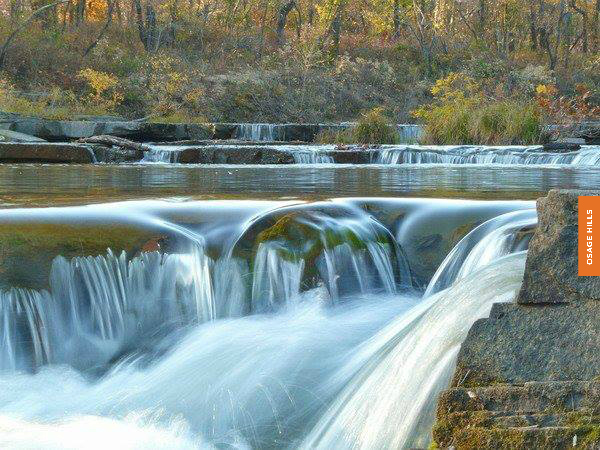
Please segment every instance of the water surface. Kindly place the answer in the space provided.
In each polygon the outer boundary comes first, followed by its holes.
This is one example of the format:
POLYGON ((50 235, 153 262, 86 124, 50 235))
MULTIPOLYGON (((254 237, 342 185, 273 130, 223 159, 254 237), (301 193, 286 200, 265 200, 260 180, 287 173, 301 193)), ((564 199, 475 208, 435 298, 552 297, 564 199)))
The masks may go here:
POLYGON ((291 198, 322 199, 347 196, 465 198, 480 199, 534 199, 544 195, 552 188, 588 188, 600 185, 600 167, 557 166, 553 167, 484 165, 380 165, 361 166, 339 165, 239 166, 131 165, 45 165, 20 164, 16 165, 0 165, 0 203, 6 207, 18 205, 32 205, 43 206, 51 204, 90 203, 129 198, 153 198, 181 196, 203 199, 270 199, 291 198))

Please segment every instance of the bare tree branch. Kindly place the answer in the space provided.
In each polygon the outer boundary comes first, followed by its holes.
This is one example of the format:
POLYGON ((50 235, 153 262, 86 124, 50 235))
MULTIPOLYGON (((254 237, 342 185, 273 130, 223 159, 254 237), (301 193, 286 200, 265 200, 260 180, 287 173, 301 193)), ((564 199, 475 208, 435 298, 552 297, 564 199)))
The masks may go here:
POLYGON ((6 57, 6 53, 10 45, 14 39, 17 35, 34 21, 37 17, 41 16, 46 13, 53 8, 61 4, 67 3, 71 0, 58 0, 58 1, 44 6, 38 9, 31 14, 27 20, 26 20, 13 31, 8 37, 5 42, 0 49, 0 70, 4 65, 6 57))

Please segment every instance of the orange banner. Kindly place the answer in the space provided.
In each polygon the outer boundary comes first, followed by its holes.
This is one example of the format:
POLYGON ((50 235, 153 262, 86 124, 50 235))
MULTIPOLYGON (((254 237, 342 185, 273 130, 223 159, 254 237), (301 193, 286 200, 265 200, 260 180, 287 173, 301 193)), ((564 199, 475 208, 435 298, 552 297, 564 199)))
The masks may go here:
POLYGON ((578 276, 600 276, 600 196, 579 196, 578 207, 578 276))

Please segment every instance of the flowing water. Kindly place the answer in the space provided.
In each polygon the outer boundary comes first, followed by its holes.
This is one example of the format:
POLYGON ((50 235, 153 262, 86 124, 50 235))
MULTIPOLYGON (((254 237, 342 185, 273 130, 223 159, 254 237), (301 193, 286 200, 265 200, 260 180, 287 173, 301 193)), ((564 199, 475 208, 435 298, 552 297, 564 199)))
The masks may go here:
MULTIPOLYGON (((154 145, 141 165, 0 165, 0 361, 0 448, 17 449, 113 448, 124 449, 288 449, 295 448, 346 449, 427 448, 437 395, 448 386, 461 343, 474 321, 487 315, 493 303, 512 301, 521 284, 527 248, 537 223, 534 200, 552 188, 584 188, 600 184, 599 147, 586 147, 574 153, 548 154, 535 147, 444 147, 386 146, 371 152, 367 165, 338 164, 334 146, 276 145, 277 149, 292 153, 296 165, 177 165, 177 148, 154 145)), ((281 138, 277 126, 239 126, 238 138, 269 141, 281 138)))
MULTIPOLYGON (((233 138, 241 140, 252 141, 281 141, 290 140, 286 130, 291 125, 281 124, 257 123, 242 123, 237 125, 234 133, 233 138)), ((397 124, 398 139, 402 143, 416 143, 422 135, 422 127, 418 125, 404 124, 397 124)), ((343 124, 324 124, 314 125, 315 132, 324 130, 339 131, 346 130, 357 124, 348 122, 343 124)))
MULTIPOLYGON (((426 165, 430 164, 455 165, 493 165, 516 166, 600 166, 600 146, 594 145, 582 146, 580 150, 566 152, 546 151, 540 146, 431 146, 409 145, 385 145, 368 149, 352 146, 339 148, 333 145, 306 145, 268 144, 271 150, 290 154, 296 164, 332 164, 341 162, 346 163, 382 165, 426 165)), ((142 163, 176 163, 180 151, 191 146, 153 145, 145 155, 142 163)), ((250 150, 255 144, 235 144, 228 146, 242 150, 250 150)), ((206 145, 205 149, 216 149, 219 145, 206 145)), ((257 133, 264 137, 265 130, 259 127, 257 133)), ((269 136, 276 132, 271 129, 269 136)), ((253 139, 259 141, 269 139, 253 139)), ((253 129, 258 125, 252 124, 253 129)))
POLYGON ((545 151, 539 146, 532 146, 528 147, 520 146, 492 147, 482 146, 406 146, 385 148, 378 152, 374 162, 380 164, 491 164, 514 165, 560 165, 595 166, 600 164, 600 146, 583 146, 580 150, 568 152, 559 152, 545 151))
POLYGON ((19 207, 0 210, 0 234, 22 237, 2 247, 3 261, 11 261, 0 274, 0 448, 404 448, 427 445, 436 395, 448 382, 460 343, 475 320, 486 315, 494 302, 511 301, 522 279, 526 245, 536 223, 532 202, 383 198, 344 198, 319 201, 293 200, 144 200, 44 208, 19 207))

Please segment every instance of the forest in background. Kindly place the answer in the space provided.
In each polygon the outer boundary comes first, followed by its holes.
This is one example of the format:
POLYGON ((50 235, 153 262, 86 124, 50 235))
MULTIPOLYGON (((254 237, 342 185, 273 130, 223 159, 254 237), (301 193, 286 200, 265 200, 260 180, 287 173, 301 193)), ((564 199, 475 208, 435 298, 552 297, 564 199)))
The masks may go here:
MULTIPOLYGON (((586 120, 597 117, 600 100, 600 0, 224 0, 0 0, 0 110, 56 118, 70 118, 91 115, 112 115, 168 122, 326 122, 355 120, 361 113, 375 108, 393 122, 453 122, 450 130, 440 130, 439 140, 494 141, 509 123, 544 119, 553 122, 586 120), (471 130, 474 119, 487 128, 487 136, 474 136, 482 130, 471 130)), ((532 132, 530 128, 509 133, 532 132)))

